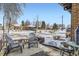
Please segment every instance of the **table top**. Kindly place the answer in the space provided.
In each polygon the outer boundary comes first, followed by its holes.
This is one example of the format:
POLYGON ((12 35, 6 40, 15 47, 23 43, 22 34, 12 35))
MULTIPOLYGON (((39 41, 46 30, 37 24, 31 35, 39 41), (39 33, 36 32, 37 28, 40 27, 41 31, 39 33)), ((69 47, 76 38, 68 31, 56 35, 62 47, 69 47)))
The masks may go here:
POLYGON ((19 37, 15 38, 11 38, 14 40, 27 40, 29 38, 25 37, 19 37))
POLYGON ((67 42, 67 44, 73 47, 79 48, 79 44, 78 46, 75 42, 67 42))
POLYGON ((16 41, 17 40, 27 40, 29 38, 25 35, 11 35, 12 39, 16 41))

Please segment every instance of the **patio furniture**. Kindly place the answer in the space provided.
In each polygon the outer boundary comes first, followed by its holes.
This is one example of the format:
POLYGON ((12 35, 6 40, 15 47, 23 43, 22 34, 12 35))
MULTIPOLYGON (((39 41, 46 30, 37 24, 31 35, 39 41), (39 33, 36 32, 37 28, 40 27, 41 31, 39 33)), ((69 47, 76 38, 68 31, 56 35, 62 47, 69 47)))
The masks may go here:
POLYGON ((75 56, 79 55, 79 45, 78 45, 74 42, 67 42, 68 45, 72 47, 73 47, 74 53, 74 55, 77 55, 75 56))
POLYGON ((17 42, 21 42, 23 46, 24 49, 24 46, 27 42, 28 44, 28 37, 24 35, 20 35, 19 37, 19 34, 16 38, 16 36, 12 36, 13 41, 17 42))
POLYGON ((61 45, 60 55, 62 55, 62 56, 66 53, 68 53, 70 57, 74 52, 73 48, 66 43, 67 42, 63 42, 61 43, 62 47, 61 45))
POLYGON ((14 42, 12 38, 11 38, 9 34, 5 34, 5 38, 7 42, 6 55, 12 50, 15 48, 19 48, 19 49, 21 52, 22 54, 22 44, 18 43, 20 42, 16 43, 14 42))
POLYGON ((59 40, 60 38, 60 36, 54 36, 52 37, 56 40, 59 40))
POLYGON ((44 42, 44 38, 42 37, 37 37, 40 44, 43 44, 44 42))
POLYGON ((34 33, 30 33, 29 35, 28 44, 28 48, 31 48, 29 47, 36 45, 34 46, 38 47, 38 39, 35 35, 34 33))
POLYGON ((57 47, 57 43, 53 41, 52 41, 48 43, 50 44, 48 45, 55 47, 57 47))

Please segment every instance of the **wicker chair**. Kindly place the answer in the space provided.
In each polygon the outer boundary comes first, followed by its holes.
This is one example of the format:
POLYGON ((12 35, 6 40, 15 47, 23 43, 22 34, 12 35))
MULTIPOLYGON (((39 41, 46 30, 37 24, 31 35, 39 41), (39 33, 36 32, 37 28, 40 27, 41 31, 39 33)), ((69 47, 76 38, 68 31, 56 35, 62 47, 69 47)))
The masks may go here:
POLYGON ((28 48, 32 47, 30 46, 33 45, 34 45, 38 47, 38 39, 35 35, 34 33, 30 33, 29 36, 28 44, 28 48))
POLYGON ((62 45, 61 48, 60 55, 62 55, 62 57, 65 53, 65 52, 69 54, 70 57, 72 55, 74 51, 72 47, 67 44, 65 43, 67 42, 62 42, 61 45, 62 45))
POLYGON ((15 48, 19 48, 19 49, 21 52, 22 54, 22 44, 18 43, 20 42, 16 43, 12 40, 12 39, 9 34, 5 34, 5 38, 7 42, 6 55, 13 49, 15 48))

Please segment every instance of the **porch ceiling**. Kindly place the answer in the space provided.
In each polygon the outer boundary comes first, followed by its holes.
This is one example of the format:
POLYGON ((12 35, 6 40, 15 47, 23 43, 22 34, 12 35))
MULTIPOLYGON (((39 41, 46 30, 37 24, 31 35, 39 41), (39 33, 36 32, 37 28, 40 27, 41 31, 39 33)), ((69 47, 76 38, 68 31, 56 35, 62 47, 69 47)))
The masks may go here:
POLYGON ((64 7, 64 10, 66 10, 70 12, 71 14, 72 4, 73 3, 60 3, 60 5, 64 7))

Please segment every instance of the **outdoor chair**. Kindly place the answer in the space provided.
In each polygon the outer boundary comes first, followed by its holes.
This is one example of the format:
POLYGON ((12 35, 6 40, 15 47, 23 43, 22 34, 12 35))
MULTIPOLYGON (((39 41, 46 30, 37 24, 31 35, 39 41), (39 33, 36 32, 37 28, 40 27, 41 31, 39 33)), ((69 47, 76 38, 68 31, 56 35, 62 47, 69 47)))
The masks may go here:
POLYGON ((19 48, 19 49, 21 52, 22 54, 22 44, 18 42, 19 43, 15 43, 12 39, 9 34, 5 34, 5 38, 7 42, 6 55, 12 50, 15 48, 19 48))
POLYGON ((35 35, 34 33, 30 33, 29 35, 28 44, 28 48, 32 47, 30 46, 34 46, 38 47, 38 39, 35 35))
POLYGON ((64 56, 65 53, 68 53, 70 57, 74 52, 74 51, 72 47, 67 44, 65 43, 67 42, 62 42, 61 44, 61 48, 60 55, 64 56))
POLYGON ((43 44, 44 42, 44 38, 42 37, 37 37, 40 44, 43 44))

